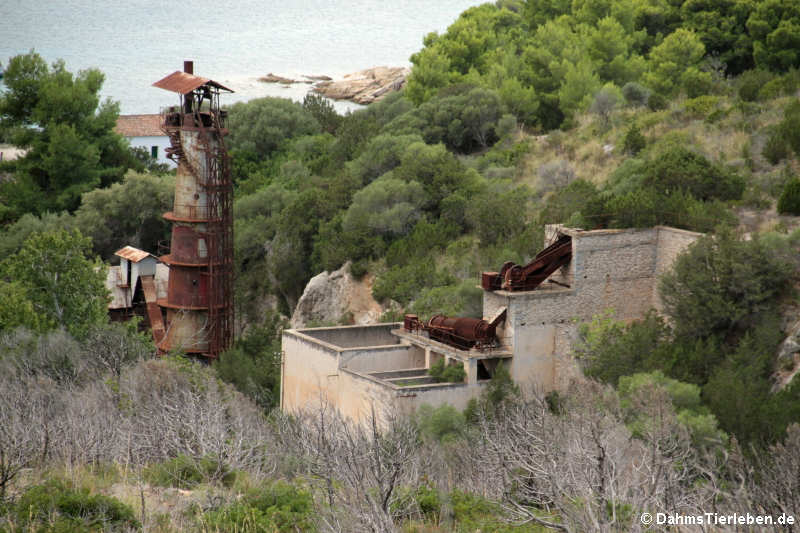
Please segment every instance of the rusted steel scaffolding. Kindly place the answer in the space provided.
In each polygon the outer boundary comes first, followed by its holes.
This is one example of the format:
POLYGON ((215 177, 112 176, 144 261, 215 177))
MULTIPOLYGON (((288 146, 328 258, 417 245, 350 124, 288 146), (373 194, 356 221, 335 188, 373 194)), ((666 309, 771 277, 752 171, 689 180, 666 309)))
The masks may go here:
POLYGON ((226 112, 219 107, 219 92, 231 90, 210 79, 194 76, 192 62, 186 60, 183 72, 177 71, 152 85, 179 94, 180 106, 163 109, 161 127, 170 140, 167 156, 178 164, 173 211, 164 214, 164 218, 173 223, 170 253, 159 258, 170 267, 167 298, 157 302, 167 313, 166 331, 158 347, 163 352, 177 350, 214 359, 232 345, 234 312, 233 305, 233 247, 232 184, 228 154, 224 143, 226 112))
POLYGON ((534 290, 554 272, 570 262, 572 254, 571 236, 561 235, 554 243, 538 253, 536 257, 524 267, 511 262, 506 262, 499 272, 483 272, 481 281, 483 289, 490 291, 498 290, 517 291, 527 291, 534 290))

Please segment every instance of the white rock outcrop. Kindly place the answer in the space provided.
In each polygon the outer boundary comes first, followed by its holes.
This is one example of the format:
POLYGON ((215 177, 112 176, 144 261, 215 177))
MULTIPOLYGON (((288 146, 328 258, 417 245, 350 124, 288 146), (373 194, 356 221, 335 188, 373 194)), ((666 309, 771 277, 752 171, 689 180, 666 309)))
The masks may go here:
POLYGON ((333 272, 323 272, 314 277, 308 282, 289 322, 292 328, 302 328, 311 325, 338 324, 345 320, 356 324, 376 323, 383 312, 383 308, 372 297, 372 277, 369 273, 361 280, 356 280, 350 273, 350 262, 333 272))
POLYGON ((342 80, 330 81, 324 81, 316 84, 312 90, 328 98, 340 100, 351 100, 360 104, 368 104, 378 100, 391 92, 399 90, 405 85, 406 79, 410 73, 410 69, 405 67, 390 67, 380 66, 345 75, 342 80))

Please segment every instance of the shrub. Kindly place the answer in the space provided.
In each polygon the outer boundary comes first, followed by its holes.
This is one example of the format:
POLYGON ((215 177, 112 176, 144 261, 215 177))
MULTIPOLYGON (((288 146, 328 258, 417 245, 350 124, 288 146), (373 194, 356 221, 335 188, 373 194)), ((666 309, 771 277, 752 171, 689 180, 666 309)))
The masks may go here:
POLYGON ((427 404, 422 404, 417 411, 416 421, 422 435, 429 438, 437 441, 441 441, 458 437, 462 435, 465 429, 465 418, 463 414, 449 404, 445 404, 435 408, 427 404))
POLYGON ((431 288, 422 290, 412 306, 412 311, 420 316, 428 316, 438 313, 448 316, 460 316, 481 318, 482 314, 482 297, 483 291, 477 287, 474 278, 457 284, 431 288))
POLYGON ((47 531, 81 533, 105 531, 112 532, 136 530, 141 528, 140 523, 135 519, 133 509, 114 498, 102 495, 90 494, 88 490, 76 490, 57 480, 51 480, 44 484, 28 488, 11 508, 9 514, 18 526, 25 526, 26 531, 47 531))
POLYGON ((202 483, 219 481, 225 486, 230 487, 235 480, 235 472, 230 471, 228 467, 213 457, 207 457, 194 458, 181 454, 175 458, 149 466, 143 472, 144 478, 153 485, 190 489, 202 483))
POLYGON ((432 365, 428 372, 429 375, 437 382, 442 382, 459 383, 463 382, 466 377, 466 373, 462 365, 456 362, 456 363, 445 366, 444 357, 432 365))
POLYGON ((653 93, 648 97, 647 104, 648 108, 652 111, 658 111, 667 109, 669 104, 667 98, 657 93, 653 93))
POLYGON ((604 221, 599 217, 594 216, 604 212, 602 199, 596 186, 592 183, 583 179, 576 179, 566 187, 556 191, 553 195, 549 197, 546 204, 540 214, 541 223, 564 223, 575 213, 579 212, 591 223, 591 227, 602 225, 604 221))
POLYGON ((780 196, 777 207, 780 214, 800 215, 800 179, 795 178, 787 182, 780 196))
POLYGON ((710 95, 705 95, 690 99, 689 99, 684 102, 684 108, 686 113, 691 116, 697 118, 703 118, 708 116, 716 109, 719 99, 718 97, 710 95))
POLYGON ((289 483, 279 481, 269 485, 249 491, 241 500, 221 508, 204 513, 201 517, 204 531, 211 533, 225 531, 244 533, 288 533, 298 531, 316 531, 311 517, 312 507, 312 499, 310 493, 289 483))
POLYGON ((784 119, 779 126, 781 133, 785 138, 796 154, 800 155, 800 100, 795 99, 784 109, 784 119))
POLYGON ((669 329, 661 317, 651 312, 642 320, 626 325, 614 318, 613 312, 610 310, 593 317, 591 322, 580 326, 580 339, 576 353, 583 362, 587 375, 615 385, 621 377, 643 370, 654 368, 654 362, 658 360, 657 354, 662 350, 664 344, 669 338, 669 329))
POLYGON ((646 106, 651 93, 651 91, 642 85, 636 82, 627 82, 622 88, 622 93, 627 103, 632 106, 646 106))
POLYGON ((646 139, 637 126, 633 124, 626 133, 623 143, 623 149, 625 153, 635 155, 645 148, 646 144, 646 139))
POLYGON ((541 165, 537 171, 539 178, 539 192, 561 189, 567 186, 575 179, 576 175, 574 170, 567 161, 561 159, 557 159, 541 165))
POLYGON ((482 244, 486 245, 509 239, 519 232, 523 226, 530 196, 530 190, 526 187, 508 188, 504 186, 491 186, 488 194, 481 194, 469 201, 465 213, 466 221, 480 239, 482 244))
POLYGON ((739 86, 738 93, 741 100, 749 102, 756 101, 759 97, 759 91, 769 82, 773 79, 774 75, 767 71, 755 69, 747 71, 741 74, 739 78, 739 86))
POLYGON ((280 329, 283 325, 277 312, 268 313, 262 324, 249 326, 246 334, 237 339, 234 347, 224 353, 214 364, 217 375, 223 380, 231 384, 265 410, 269 410, 277 404, 280 372, 280 329))
POLYGON ((395 266, 377 277, 373 286, 372 293, 375 299, 381 302, 391 299, 405 305, 418 296, 422 288, 448 285, 456 281, 449 273, 438 271, 432 258, 427 256, 404 266, 395 266))
POLYGON ((778 131, 771 134, 767 140, 762 151, 762 156, 773 165, 788 157, 789 153, 789 146, 784 136, 778 131))
POLYGON ((749 241, 740 240, 730 231, 723 231, 714 236, 705 236, 695 242, 676 260, 673 270, 660 279, 659 291, 665 309, 674 322, 676 332, 680 337, 695 338, 716 335, 726 339, 734 339, 766 312, 775 307, 779 298, 784 295, 789 287, 794 266, 784 252, 784 245, 761 238, 755 238, 749 241))
POLYGON ((739 199, 744 191, 745 180, 733 170, 712 162, 706 158, 676 143, 670 143, 649 161, 643 170, 645 176, 642 184, 651 186, 663 194, 682 190, 703 201, 712 199, 729 200, 739 199))
POLYGON ((608 124, 610 116, 617 106, 619 102, 618 89, 614 87, 605 87, 596 93, 590 107, 590 111, 598 115, 604 124, 608 124))

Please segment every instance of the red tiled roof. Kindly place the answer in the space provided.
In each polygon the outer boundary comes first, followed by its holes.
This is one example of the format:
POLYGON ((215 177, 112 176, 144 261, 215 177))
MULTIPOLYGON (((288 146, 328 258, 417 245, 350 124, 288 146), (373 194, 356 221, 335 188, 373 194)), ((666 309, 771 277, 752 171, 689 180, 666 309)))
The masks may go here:
POLYGON ((139 115, 119 115, 115 128, 115 132, 125 137, 163 136, 165 135, 160 128, 161 117, 157 114, 143 114, 139 115))

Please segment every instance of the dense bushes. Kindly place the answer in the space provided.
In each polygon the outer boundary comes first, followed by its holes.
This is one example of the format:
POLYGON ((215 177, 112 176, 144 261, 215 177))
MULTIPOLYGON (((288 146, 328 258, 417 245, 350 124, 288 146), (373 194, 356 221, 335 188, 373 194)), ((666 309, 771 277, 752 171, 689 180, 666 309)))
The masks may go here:
POLYGON ((721 79, 750 70, 739 86, 739 94, 746 101, 788 93, 783 86, 793 83, 779 75, 799 66, 792 29, 798 24, 799 13, 778 0, 757 3, 704 5, 696 3, 650 5, 642 2, 627 3, 616 0, 591 9, 582 3, 544 4, 540 2, 500 3, 468 9, 441 35, 428 35, 423 50, 412 56, 413 70, 408 83, 408 96, 418 105, 459 84, 470 84, 497 91, 502 100, 523 123, 553 129, 570 120, 575 113, 586 111, 592 99, 604 85, 622 89, 629 105, 649 105, 653 110, 666 108, 667 99, 682 93, 692 98, 728 89, 721 79))
POLYGON ((191 489, 200 484, 218 482, 226 486, 231 486, 235 479, 235 473, 230 471, 228 467, 214 458, 209 456, 194 458, 181 454, 176 457, 163 462, 151 465, 143 470, 143 478, 153 485, 186 489, 191 489))
MULTIPOLYGON (((662 224, 704 232, 711 231, 718 225, 736 225, 735 216, 723 202, 741 198, 745 184, 743 177, 731 169, 710 161, 703 156, 685 148, 678 142, 666 139, 647 148, 636 158, 629 158, 612 174, 603 189, 583 180, 576 180, 548 198, 539 217, 542 222, 560 222, 590 229, 600 227, 647 227, 662 224)), ((631 129, 631 139, 638 138, 635 129, 631 129)))
MULTIPOLYGON (((79 533, 139 531, 141 524, 136 520, 132 509, 115 498, 97 494, 90 494, 88 490, 75 490, 62 481, 52 480, 43 484, 29 487, 10 508, 6 518, 11 520, 14 525, 27 531, 48 532, 70 532, 79 533)), ((4 524, 0 517, 0 530, 4 524)))
POLYGON ((667 146, 660 150, 655 151, 642 170, 643 176, 642 184, 659 192, 668 194, 674 192, 683 191, 702 201, 717 199, 722 200, 735 200, 740 198, 744 190, 745 182, 741 176, 730 170, 709 161, 703 156, 677 144, 667 146))
POLYGON ((777 207, 779 213, 794 215, 800 215, 800 179, 795 178, 786 183, 779 199, 777 207))
POLYGON ((227 142, 230 149, 255 154, 262 159, 270 157, 275 151, 285 147, 288 140, 305 135, 312 135, 320 132, 320 126, 313 114, 302 106, 287 99, 271 98, 260 98, 244 103, 236 103, 229 108, 228 126, 231 132, 227 142))
MULTIPOLYGON (((779 407, 797 392, 793 386, 780 394, 770 394, 775 352, 783 337, 780 326, 780 304, 790 289, 797 262, 793 249, 797 247, 797 236, 784 237, 770 236, 744 241, 737 238, 728 230, 715 235, 703 237, 694 243, 677 261, 673 271, 663 277, 659 289, 669 323, 652 313, 643 320, 625 326, 608 315, 599 316, 581 329, 583 343, 577 352, 583 360, 587 374, 626 388, 632 383, 624 377, 643 372, 661 371, 668 377, 700 387, 704 406, 716 417, 722 430, 735 435, 741 441, 768 443, 781 437, 788 424, 797 420, 798 413, 779 407)), ((697 411, 699 418, 686 414, 683 418, 695 434, 711 435, 715 432, 702 412, 697 411)))
POLYGON ((433 363, 427 373, 437 382, 445 382, 458 383, 463 382, 466 377, 466 373, 462 364, 456 361, 453 364, 445 365, 444 357, 435 363, 433 363))
POLYGON ((291 484, 279 481, 249 491, 239 500, 219 508, 205 512, 199 518, 203 532, 212 533, 219 531, 234 531, 242 533, 289 533, 297 531, 316 531, 312 514, 312 498, 310 492, 291 484))

